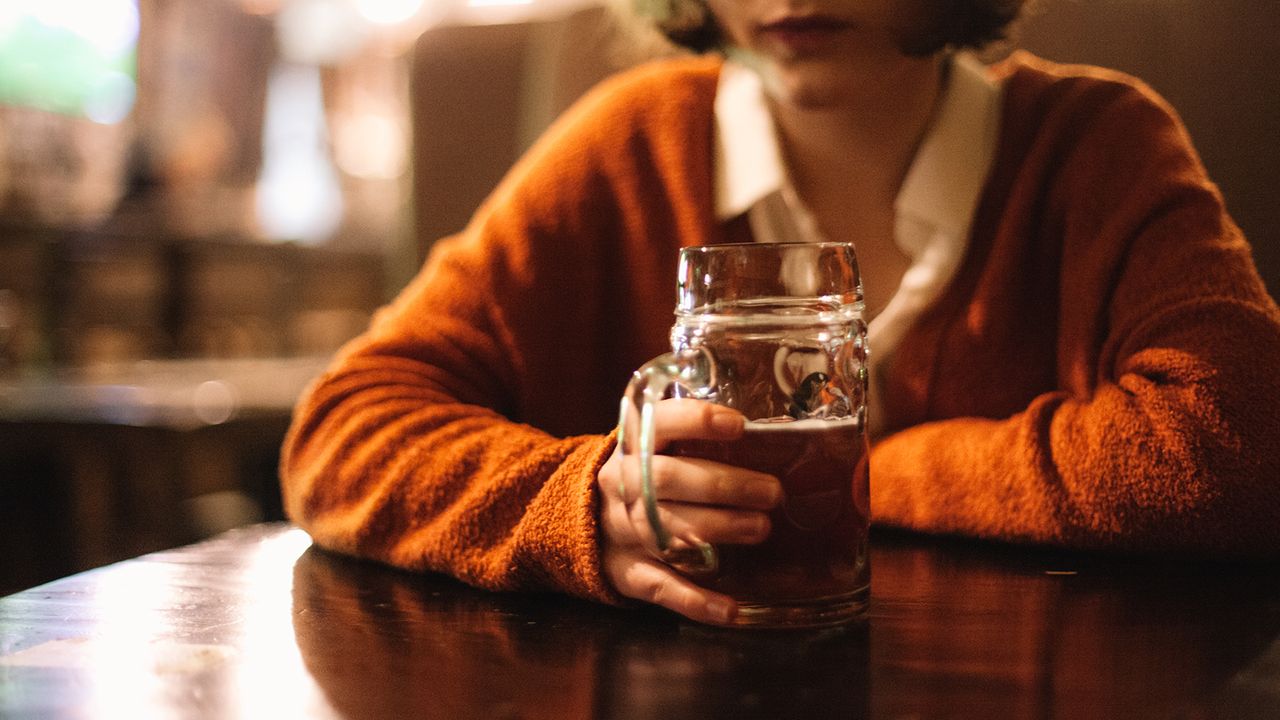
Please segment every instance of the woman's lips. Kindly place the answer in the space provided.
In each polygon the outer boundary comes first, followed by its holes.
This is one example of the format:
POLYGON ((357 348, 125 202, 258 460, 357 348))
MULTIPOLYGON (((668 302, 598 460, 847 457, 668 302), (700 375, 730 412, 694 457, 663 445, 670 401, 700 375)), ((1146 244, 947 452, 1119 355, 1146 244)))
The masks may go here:
POLYGON ((823 50, 835 42, 840 35, 854 27, 852 22, 824 16, 806 16, 804 17, 789 17, 761 24, 758 29, 759 33, 767 42, 779 45, 798 55, 823 50))

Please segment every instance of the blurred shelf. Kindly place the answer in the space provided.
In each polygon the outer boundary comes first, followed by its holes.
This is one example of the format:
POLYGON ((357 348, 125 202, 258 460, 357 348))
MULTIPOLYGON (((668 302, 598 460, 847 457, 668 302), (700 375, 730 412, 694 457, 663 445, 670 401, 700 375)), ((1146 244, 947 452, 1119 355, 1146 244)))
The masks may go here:
POLYGON ((83 423, 166 428, 180 430, 221 424, 237 419, 272 416, 287 416, 307 384, 323 370, 329 358, 325 355, 292 358, 148 360, 0 379, 0 421, 12 423, 83 423))
POLYGON ((192 541, 251 521, 283 519, 278 476, 279 454, 296 399, 325 366, 328 356, 231 360, 150 360, 0 377, 0 495, 0 594, 73 572, 192 541))

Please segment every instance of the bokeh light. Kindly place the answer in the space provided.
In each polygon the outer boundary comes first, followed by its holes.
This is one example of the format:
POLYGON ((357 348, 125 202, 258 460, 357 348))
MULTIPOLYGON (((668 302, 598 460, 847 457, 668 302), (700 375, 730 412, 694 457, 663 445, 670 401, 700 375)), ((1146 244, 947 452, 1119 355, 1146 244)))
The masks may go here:
POLYGON ((357 177, 369 179, 393 179, 400 176, 405 170, 410 150, 407 132, 402 123, 394 115, 366 112, 338 118, 334 130, 334 153, 337 164, 344 172, 357 177))
POLYGON ((25 105, 48 111, 84 116, 101 123, 116 123, 127 117, 135 98, 136 50, 139 28, 139 12, 136 0, 5 0, 0 11, 0 103, 25 105))
POLYGON ((89 42, 106 58, 114 58, 131 51, 136 42, 139 28, 139 16, 136 0, 9 0, 25 7, 26 15, 48 28, 65 30, 89 42))
POLYGON ((364 18, 370 22, 381 25, 391 25, 405 21, 417 14, 422 7, 424 0, 356 0, 357 9, 364 18))

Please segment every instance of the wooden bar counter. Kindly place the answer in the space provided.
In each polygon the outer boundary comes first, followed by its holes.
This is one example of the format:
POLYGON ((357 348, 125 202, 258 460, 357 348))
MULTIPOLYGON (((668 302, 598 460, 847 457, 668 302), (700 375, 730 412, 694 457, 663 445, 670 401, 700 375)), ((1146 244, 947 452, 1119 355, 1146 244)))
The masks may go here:
POLYGON ((0 718, 655 718, 1266 718, 1280 717, 1280 574, 1275 566, 1200 564, 1098 557, 881 533, 874 536, 872 610, 866 623, 838 630, 774 632, 717 630, 690 624, 653 608, 610 608, 558 596, 485 593, 439 576, 409 574, 313 549, 306 534, 283 523, 239 529, 205 542, 85 572, 0 599, 0 718))

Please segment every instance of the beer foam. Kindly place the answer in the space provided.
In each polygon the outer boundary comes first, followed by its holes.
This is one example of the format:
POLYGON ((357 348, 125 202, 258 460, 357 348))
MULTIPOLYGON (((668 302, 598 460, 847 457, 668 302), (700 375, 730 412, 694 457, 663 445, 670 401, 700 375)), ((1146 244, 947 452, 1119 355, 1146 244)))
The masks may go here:
POLYGON ((835 419, 809 418, 797 420, 784 416, 779 417, 745 421, 744 427, 745 431, 764 432, 803 431, 841 429, 857 425, 857 416, 849 416, 835 419))

